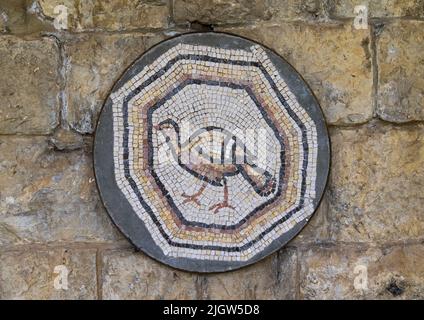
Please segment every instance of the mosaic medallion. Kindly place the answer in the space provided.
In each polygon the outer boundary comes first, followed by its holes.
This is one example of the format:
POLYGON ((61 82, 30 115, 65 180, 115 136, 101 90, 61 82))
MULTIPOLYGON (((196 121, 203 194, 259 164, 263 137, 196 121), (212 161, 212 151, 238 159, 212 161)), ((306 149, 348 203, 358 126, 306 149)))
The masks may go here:
POLYGON ((184 35, 162 42, 141 56, 124 74, 114 87, 101 113, 96 132, 94 154, 96 179, 104 205, 115 223, 135 246, 157 260, 180 269, 202 272, 211 272, 232 270, 259 260, 280 248, 297 234, 315 211, 325 188, 329 167, 329 142, 323 116, 315 98, 303 80, 289 64, 270 50, 254 42, 235 36, 217 33, 199 33, 184 35))

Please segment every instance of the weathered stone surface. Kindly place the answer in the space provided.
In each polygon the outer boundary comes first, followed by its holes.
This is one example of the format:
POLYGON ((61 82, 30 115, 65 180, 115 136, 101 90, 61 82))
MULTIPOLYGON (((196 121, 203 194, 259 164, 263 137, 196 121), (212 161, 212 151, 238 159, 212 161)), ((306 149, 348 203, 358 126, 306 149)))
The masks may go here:
POLYGON ((31 0, 16 0, 10 1, 4 0, 0 2, 0 33, 11 33, 15 34, 32 33, 38 33, 41 31, 48 31, 52 28, 43 20, 39 19, 36 13, 31 6, 31 0))
POLYGON ((112 0, 108 1, 94 0, 76 1, 78 0, 39 0, 38 2, 44 15, 50 18, 56 18, 59 12, 54 10, 57 6, 62 5, 66 7, 68 15, 67 24, 67 29, 75 31, 94 30, 109 30, 113 31, 120 30, 132 30, 142 28, 162 28, 167 26, 169 17, 169 7, 166 1, 160 0, 112 0))
POLYGON ((65 44, 65 50, 68 57, 67 62, 67 80, 66 93, 68 105, 64 113, 67 121, 72 128, 81 133, 93 133, 97 117, 104 102, 110 90, 126 68, 149 47, 159 41, 161 37, 157 36, 126 34, 118 34, 116 35, 108 35, 84 36, 70 41, 65 44))
POLYGON ((424 258, 424 244, 404 246, 396 246, 384 249, 375 248, 361 249, 348 246, 321 248, 306 249, 300 257, 300 298, 307 299, 424 299, 424 268, 422 262, 424 258))
POLYGON ((330 236, 329 230, 328 207, 328 203, 327 196, 324 194, 323 198, 319 206, 314 214, 310 220, 302 230, 288 243, 290 246, 294 246, 298 245, 302 246, 307 245, 313 243, 325 242, 329 240, 330 236))
POLYGON ((193 0, 174 0, 174 19, 177 23, 194 22, 198 22, 206 24, 220 24, 243 23, 260 19, 268 20, 270 17, 269 5, 267 0, 254 1, 246 0, 207 0, 203 1, 193 0))
POLYGON ((20 31, 25 30, 25 4, 26 0, 18 0, 16 1, 2 1, 0 4, 0 31, 3 32, 20 31))
POLYGON ((368 10, 368 16, 373 18, 376 17, 424 17, 424 0, 382 0, 378 1, 366 0, 330 0, 329 4, 331 16, 341 18, 350 17, 355 17, 354 7, 361 5, 365 5, 368 10))
POLYGON ((183 272, 170 268, 153 260, 142 253, 131 251, 108 251, 103 254, 102 293, 103 299, 168 299, 172 300, 179 299, 196 299, 197 295, 197 275, 183 272))
MULTIPOLYGON (((96 250, 55 249, 50 249, 40 250, 37 249, 33 250, 21 250, 0 252, 0 299, 97 299, 96 271, 96 250), (64 267, 54 270, 58 266, 64 266, 68 269, 67 286, 67 290, 63 289, 56 284, 60 279, 59 273, 54 273, 64 267)), ((64 285, 64 281, 58 283, 64 285)))
POLYGON ((58 123, 59 95, 59 53, 56 43, 51 39, 46 38, 34 40, 25 40, 12 36, 1 36, 0 41, 0 94, 2 98, 0 102, 0 134, 12 134, 16 133, 31 134, 48 134, 55 128, 58 123))
POLYGON ((55 131, 54 135, 50 138, 50 142, 56 149, 61 150, 74 150, 82 148, 84 145, 84 141, 83 137, 79 134, 71 130, 67 130, 63 128, 59 128, 59 129, 55 131))
POLYGON ((385 125, 378 122, 363 127, 347 129, 335 129, 331 130, 332 152, 332 168, 328 190, 330 230, 332 240, 355 242, 385 242, 418 239, 424 239, 424 196, 422 191, 424 184, 424 125, 415 125, 410 127, 385 125))
POLYGON ((278 25, 262 25, 251 27, 228 28, 224 30, 251 38, 260 42, 275 50, 294 66, 299 73, 304 77, 318 98, 328 123, 340 125, 362 123, 372 118, 373 111, 372 94, 372 77, 370 47, 370 37, 369 30, 354 30, 350 23, 336 24, 317 24, 287 23, 283 22, 278 25))
POLYGON ((0 152, 1 156, 0 165, 0 227, 0 244, 14 244, 34 242, 77 241, 95 242, 110 241, 122 239, 118 231, 112 225, 101 203, 96 189, 92 166, 91 153, 87 150, 80 150, 72 152, 63 152, 53 151, 45 137, 14 137, 2 136, 0 140, 0 152))
POLYGON ((215 25, 226 24, 247 23, 255 21, 267 21, 296 20, 326 20, 328 15, 327 10, 327 6, 325 2, 316 0, 263 0, 258 1, 242 0, 204 0, 200 1, 192 0, 174 0, 174 18, 177 23, 197 22, 215 25))
POLYGON ((379 79, 378 90, 377 114, 384 120, 395 122, 404 122, 418 120, 424 120, 424 57, 423 53, 424 49, 424 21, 399 21, 397 22, 383 26, 377 39, 377 51, 379 79))
POLYGON ((204 292, 205 298, 212 299, 221 299, 225 300, 234 299, 294 299, 296 294, 296 251, 291 249, 284 249, 255 264, 236 271, 205 276, 205 287, 204 292))
POLYGON ((6 19, 4 18, 4 14, 0 12, 0 33, 4 33, 8 30, 7 29, 6 19))
POLYGON ((328 10, 326 1, 314 0, 269 0, 268 4, 271 17, 271 21, 292 20, 299 20, 312 21, 316 20, 321 21, 328 20, 328 10))

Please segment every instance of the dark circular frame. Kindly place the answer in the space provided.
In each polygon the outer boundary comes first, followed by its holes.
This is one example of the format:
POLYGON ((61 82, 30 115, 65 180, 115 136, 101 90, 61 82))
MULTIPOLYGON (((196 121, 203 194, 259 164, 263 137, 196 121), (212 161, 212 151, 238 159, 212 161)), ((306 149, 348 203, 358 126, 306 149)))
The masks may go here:
MULTIPOLYGON (((312 217, 312 215, 298 223, 290 230, 271 242, 266 248, 247 261, 221 261, 201 260, 179 257, 169 257, 164 255, 161 248, 157 246, 143 222, 137 215, 117 185, 114 173, 113 144, 114 139, 113 130, 113 123, 112 102, 109 95, 102 108, 97 123, 93 147, 93 158, 96 183, 102 202, 113 222, 135 247, 154 259, 177 269, 187 271, 205 273, 230 271, 253 264, 280 249, 298 234, 312 217)), ((269 58, 301 105, 316 124, 318 145, 316 187, 316 196, 313 202, 315 213, 320 203, 326 187, 330 168, 330 142, 323 113, 313 93, 304 80, 290 64, 272 50, 259 43, 239 36, 218 32, 195 32, 181 35, 162 41, 142 54, 122 75, 110 92, 114 92, 120 88, 130 79, 139 73, 145 65, 149 64, 172 47, 180 43, 212 46, 227 49, 246 49, 257 44, 263 47, 269 58)))

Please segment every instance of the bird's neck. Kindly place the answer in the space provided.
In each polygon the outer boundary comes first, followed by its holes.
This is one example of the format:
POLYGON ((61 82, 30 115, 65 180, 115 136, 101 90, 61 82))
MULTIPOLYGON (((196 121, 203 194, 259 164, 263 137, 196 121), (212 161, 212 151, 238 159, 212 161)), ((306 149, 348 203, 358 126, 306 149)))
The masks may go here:
POLYGON ((173 153, 174 157, 179 160, 181 155, 181 151, 180 136, 179 130, 175 130, 175 135, 168 143, 172 153, 173 153))

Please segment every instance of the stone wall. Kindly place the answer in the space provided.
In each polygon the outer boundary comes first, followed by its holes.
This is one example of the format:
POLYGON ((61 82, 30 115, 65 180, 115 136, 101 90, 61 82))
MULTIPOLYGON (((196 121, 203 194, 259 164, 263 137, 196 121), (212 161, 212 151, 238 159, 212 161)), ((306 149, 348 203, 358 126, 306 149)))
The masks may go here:
POLYGON ((259 299, 424 298, 424 1, 294 0, 86 0, 0 0, 0 298, 132 299, 239 298, 259 299), (319 210, 306 228, 282 250, 257 264, 234 272, 211 275, 191 274, 170 269, 137 252, 112 224, 99 199, 93 174, 91 151, 96 120, 104 100, 115 81, 132 61, 150 47, 168 37, 195 30, 223 31, 249 37, 272 48, 293 64, 313 89, 324 111, 331 136, 332 155, 331 172, 327 190, 319 210), (369 17, 367 30, 354 28, 355 5, 368 4, 369 17), (57 265, 65 265, 69 271, 68 290, 54 288, 57 265), (62 4, 68 8, 67 30, 57 30, 57 6, 62 4), (367 286, 354 286, 367 275, 367 286))

